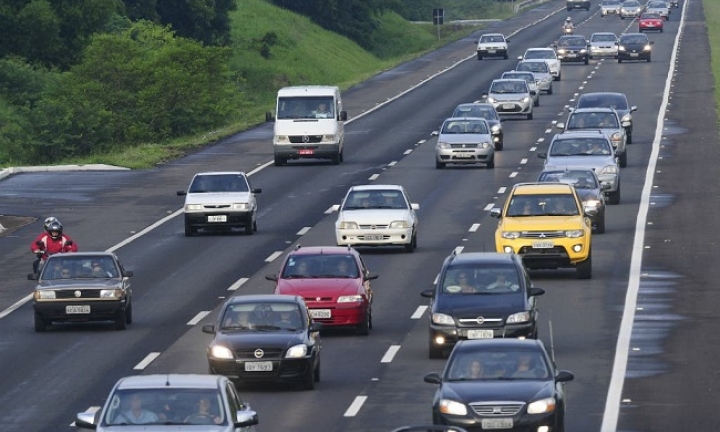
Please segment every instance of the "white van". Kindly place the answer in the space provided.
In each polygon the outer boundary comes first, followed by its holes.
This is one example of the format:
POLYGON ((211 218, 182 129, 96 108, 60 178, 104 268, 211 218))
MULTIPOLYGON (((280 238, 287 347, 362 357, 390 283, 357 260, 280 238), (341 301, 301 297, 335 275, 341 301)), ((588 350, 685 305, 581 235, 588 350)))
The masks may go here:
POLYGON ((347 113, 342 108, 342 104, 339 87, 333 86, 293 86, 283 88, 278 91, 276 110, 274 117, 271 112, 266 113, 266 121, 275 122, 273 139, 274 161, 275 166, 282 166, 290 159, 312 158, 329 159, 336 165, 343 161, 344 139, 344 123, 347 119, 347 113))

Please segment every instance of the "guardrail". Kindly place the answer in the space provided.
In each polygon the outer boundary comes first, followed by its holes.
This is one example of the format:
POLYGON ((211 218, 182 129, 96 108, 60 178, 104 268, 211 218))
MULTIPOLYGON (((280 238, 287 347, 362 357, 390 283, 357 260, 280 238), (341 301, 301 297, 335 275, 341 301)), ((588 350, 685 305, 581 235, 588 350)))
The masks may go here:
POLYGON ((518 13, 520 9, 526 6, 533 4, 539 4, 544 3, 551 0, 524 0, 520 2, 519 2, 513 7, 514 13, 518 13))

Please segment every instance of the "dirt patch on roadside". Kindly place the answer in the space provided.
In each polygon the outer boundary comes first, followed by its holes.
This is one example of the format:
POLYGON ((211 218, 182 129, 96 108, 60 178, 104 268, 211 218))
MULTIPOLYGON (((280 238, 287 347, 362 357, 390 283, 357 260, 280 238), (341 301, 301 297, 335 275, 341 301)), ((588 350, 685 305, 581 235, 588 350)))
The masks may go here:
POLYGON ((27 225, 34 222, 37 218, 31 217, 0 215, 0 225, 6 229, 0 231, 0 236, 6 235, 10 233, 16 229, 27 225))

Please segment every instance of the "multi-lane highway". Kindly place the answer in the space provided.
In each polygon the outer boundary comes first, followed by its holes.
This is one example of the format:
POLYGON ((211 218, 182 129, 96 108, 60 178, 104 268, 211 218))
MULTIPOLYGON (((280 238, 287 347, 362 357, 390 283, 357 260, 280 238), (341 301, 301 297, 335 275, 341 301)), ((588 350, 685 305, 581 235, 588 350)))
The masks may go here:
POLYGON ((593 280, 577 280, 572 270, 533 272, 534 283, 548 292, 541 299, 540 337, 554 354, 558 367, 574 372, 576 379, 568 385, 567 431, 713 429, 716 415, 715 314, 714 216, 720 205, 714 187, 718 182, 715 118, 708 64, 709 53, 700 0, 681 1, 686 19, 681 29, 681 9, 675 9, 663 33, 653 34, 653 62, 619 63, 609 60, 563 65, 563 81, 555 82, 553 95, 543 95, 533 120, 506 120, 504 151, 497 153, 495 170, 478 167, 434 169, 434 140, 430 135, 458 103, 476 100, 528 47, 549 46, 559 35, 562 22, 569 13, 584 36, 596 31, 637 31, 635 22, 600 17, 596 10, 565 12, 565 1, 554 0, 487 30, 511 35, 511 60, 474 60, 475 35, 385 73, 344 93, 344 102, 352 121, 346 125, 346 162, 340 165, 306 163, 271 167, 270 125, 263 125, 167 165, 145 171, 44 173, 15 175, 0 181, 0 214, 59 218, 83 250, 114 250, 134 273, 134 323, 123 333, 98 324, 62 326, 43 334, 33 332, 31 304, 22 301, 33 289, 25 277, 33 258, 26 247, 41 228, 37 222, 0 236, 2 287, 0 294, 0 431, 70 431, 75 413, 101 404, 115 380, 130 373, 207 372, 205 349, 211 336, 199 332, 225 297, 238 294, 272 292, 272 285, 262 277, 278 268, 277 256, 292 246, 334 244, 332 204, 338 204, 349 185, 369 183, 402 184, 421 207, 418 249, 413 254, 381 249, 360 249, 370 269, 381 276, 374 282, 374 328, 367 337, 339 332, 323 333, 322 378, 315 392, 266 387, 241 389, 242 394, 260 414, 259 431, 386 431, 404 424, 429 423, 433 386, 422 381, 424 373, 442 370, 444 361, 427 359, 427 301, 418 293, 431 286, 443 260, 456 247, 466 251, 493 251, 495 222, 488 209, 503 202, 506 190, 515 183, 534 180, 542 167, 536 153, 543 150, 577 94, 592 91, 622 91, 638 109, 627 167, 622 169, 622 203, 608 208, 606 233, 593 238, 593 280), (262 188, 257 235, 205 235, 186 239, 178 212, 183 202, 175 195, 197 171, 239 169, 251 173, 252 186, 262 188))

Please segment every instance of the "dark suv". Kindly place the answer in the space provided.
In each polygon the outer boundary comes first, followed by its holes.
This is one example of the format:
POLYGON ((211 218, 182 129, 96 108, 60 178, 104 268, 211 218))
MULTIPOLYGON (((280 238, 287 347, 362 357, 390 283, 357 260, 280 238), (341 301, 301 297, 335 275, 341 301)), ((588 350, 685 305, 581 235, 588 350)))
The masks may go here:
POLYGON ((583 35, 564 35, 559 38, 554 45, 558 59, 562 62, 582 62, 587 65, 589 62, 589 57, 588 42, 583 35))
POLYGON ((533 287, 530 278, 523 265, 521 257, 515 254, 493 253, 473 253, 457 254, 453 252, 444 262, 436 287, 421 292, 422 297, 431 298, 431 305, 429 329, 429 358, 440 358, 460 340, 467 339, 483 339, 508 337, 517 338, 537 338, 537 310, 535 297, 545 293, 543 289, 533 287))
POLYGON ((566 7, 567 11, 569 11, 573 9, 584 9, 588 11, 590 10, 590 0, 567 0, 566 3, 566 7))

